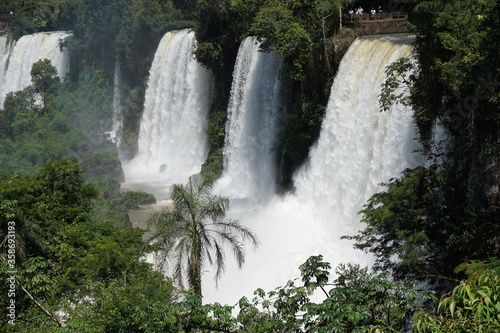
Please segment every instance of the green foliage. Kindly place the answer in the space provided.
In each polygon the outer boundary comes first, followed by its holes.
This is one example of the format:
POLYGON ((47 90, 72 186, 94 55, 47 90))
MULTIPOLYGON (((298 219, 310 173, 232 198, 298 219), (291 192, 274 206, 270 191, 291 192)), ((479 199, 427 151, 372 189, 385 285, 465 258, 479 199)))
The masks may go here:
MULTIPOLYGON (((323 261, 322 255, 310 257, 301 267, 302 280, 306 282, 304 286, 296 285, 296 281, 290 281, 284 286, 267 293, 262 288, 255 291, 255 297, 251 301, 244 297, 238 302, 239 312, 233 320, 226 317, 216 318, 220 321, 216 327, 225 327, 222 325, 232 325, 225 331, 236 332, 401 332, 407 330, 407 323, 423 298, 432 299, 434 294, 417 289, 415 284, 407 286, 401 282, 393 282, 386 278, 386 274, 374 274, 355 265, 340 265, 337 270, 337 278, 329 283, 329 263, 323 261), (317 287, 331 288, 317 304, 309 298, 317 287), (311 284, 312 279, 317 282, 311 284)), ((212 306, 214 310, 221 308, 216 304, 212 306)))
MULTIPOLYGON (((12 275, 12 268, 8 266, 8 241, 4 241, 11 225, 15 222, 16 256, 16 278, 19 287, 16 291, 16 326, 9 326, 3 320, 0 325, 2 331, 17 332, 41 331, 46 332, 61 332, 61 318, 55 315, 56 311, 64 311, 65 330, 74 329, 84 332, 109 331, 120 332, 141 331, 138 314, 140 307, 146 308, 152 304, 170 302, 174 291, 171 285, 162 275, 152 270, 152 265, 142 261, 149 246, 142 239, 144 230, 117 227, 118 221, 111 217, 103 221, 90 219, 92 204, 96 194, 93 186, 84 184, 76 158, 48 162, 32 176, 3 176, 0 182, 0 224, 1 244, 0 277, 3 282, 12 275)), ((6 283, 1 283, 0 301, 4 304, 9 302, 6 283)), ((5 307, 1 313, 4 317, 7 311, 5 307)))
POLYGON ((203 42, 208 41, 216 37, 231 38, 233 32, 228 29, 230 20, 231 8, 230 10, 231 0, 222 0, 217 2, 206 0, 197 0, 196 5, 197 9, 196 14, 197 25, 196 30, 197 39, 203 42))
POLYGON ((421 291, 416 288, 417 284, 406 285, 402 282, 392 282, 387 277, 387 273, 377 274, 369 273, 367 269, 363 269, 355 265, 340 265, 336 272, 338 276, 332 283, 336 286, 328 292, 328 298, 319 304, 310 304, 305 307, 308 311, 304 318, 306 323, 305 327, 311 332, 376 332, 394 332, 401 331, 405 328, 406 322, 416 309, 417 303, 422 297, 421 291))
POLYGON ((111 199, 100 197, 98 197, 94 202, 91 212, 91 218, 96 221, 110 221, 114 226, 121 227, 131 227, 132 225, 128 215, 128 209, 124 208, 123 204, 121 199, 111 199))
POLYGON ((69 0, 46 0, 42 1, 32 0, 26 0, 22 1, 14 1, 14 6, 9 8, 15 12, 16 16, 15 24, 17 24, 18 18, 22 19, 25 18, 26 22, 30 22, 36 30, 31 32, 41 31, 66 30, 71 19, 71 11, 77 2, 69 0))
POLYGON ((48 217, 61 222, 71 223, 80 219, 85 218, 85 216, 91 206, 92 200, 96 195, 95 188, 89 184, 85 184, 81 176, 84 170, 80 169, 75 158, 48 162, 35 172, 34 179, 38 181, 42 189, 41 193, 37 193, 37 206, 48 210, 48 217))
POLYGON ((32 132, 36 129, 35 124, 36 120, 41 112, 40 107, 36 105, 34 92, 31 86, 20 91, 7 94, 4 103, 4 107, 1 113, 2 121, 4 130, 1 136, 12 139, 24 132, 32 132))
MULTIPOLYGON (((3 140, 4 151, 0 158, 3 171, 32 173, 39 167, 50 160, 71 156, 87 157, 90 150, 103 145, 103 142, 95 139, 100 137, 97 133, 92 135, 85 135, 80 131, 72 129, 75 125, 88 132, 96 131, 94 124, 99 116, 90 112, 86 113, 85 123, 78 124, 77 112, 82 111, 83 105, 79 108, 74 105, 80 102, 68 89, 68 85, 61 86, 56 70, 51 64, 49 60, 45 59, 33 64, 31 73, 33 85, 27 87, 20 91, 11 93, 6 96, 3 110, 0 110, 0 116, 2 131, 0 135, 3 140), (94 120, 92 126, 86 123, 94 120)), ((88 98, 95 98, 97 103, 106 104, 94 94, 78 92, 88 98)), ((96 171, 102 170, 103 166, 94 164, 96 171)), ((118 170, 115 176, 119 179, 122 170, 118 170)), ((81 100, 81 104, 90 105, 81 100)), ((114 169, 120 169, 116 165, 114 169)))
POLYGON ((148 275, 143 274, 142 279, 137 279, 133 283, 125 285, 115 282, 110 284, 98 283, 94 286, 92 295, 93 299, 83 299, 76 306, 68 302, 63 308, 71 319, 66 325, 65 329, 81 332, 158 332, 157 328, 162 327, 151 323, 162 322, 167 316, 167 312, 171 307, 168 302, 171 298, 172 288, 167 282, 161 280, 160 276, 152 274, 148 275), (160 308, 162 312, 152 310, 160 308))
POLYGON ((206 180, 211 183, 215 183, 221 176, 223 172, 223 163, 224 159, 223 152, 223 148, 219 148, 217 149, 213 149, 209 155, 206 161, 202 166, 200 174, 206 180))
POLYGON ((58 112, 58 113, 54 114, 53 118, 50 121, 49 126, 49 130, 57 132, 64 134, 68 133, 70 130, 69 125, 66 118, 63 114, 58 112))
POLYGON ((57 86, 60 82, 58 75, 57 70, 51 63, 50 59, 44 59, 34 63, 30 72, 32 80, 35 93, 39 94, 42 98, 42 102, 46 102, 47 96, 54 93, 57 88, 57 86))
POLYGON ((221 47, 219 44, 208 42, 203 42, 198 44, 195 52, 196 58, 198 61, 209 68, 213 69, 224 68, 224 55, 221 47))
MULTIPOLYGON (((257 13, 253 21, 250 32, 265 40, 264 48, 268 49, 271 47, 284 57, 286 65, 283 73, 285 77, 300 81, 305 85, 314 85, 314 80, 327 79, 324 74, 332 74, 328 58, 325 52, 329 39, 333 34, 335 25, 338 21, 337 13, 342 1, 275 1, 271 0, 264 3, 257 13), (316 67, 320 67, 323 72, 318 72, 316 67)), ((318 90, 313 93, 318 94, 318 90)))
POLYGON ((38 223, 28 216, 27 216, 19 209, 17 200, 11 200, 2 198, 0 202, 0 227, 1 251, 5 254, 9 253, 5 258, 13 259, 19 264, 28 260, 30 256, 37 253, 42 254, 46 252, 46 243, 41 236, 41 229, 38 223), (11 249, 14 244, 15 253, 14 258, 10 255, 9 249, 11 249))
POLYGON ((411 63, 409 58, 400 58, 387 67, 385 72, 387 77, 383 84, 381 93, 379 99, 380 108, 384 111, 389 111, 393 104, 400 104, 406 107, 410 105, 410 98, 408 92, 409 87, 411 86, 415 78, 409 72, 413 69, 414 65, 411 63))
POLYGON ((222 175, 223 169, 223 152, 225 140, 225 128, 227 117, 227 111, 219 106, 215 106, 211 111, 207 131, 208 138, 210 143, 211 149, 210 153, 206 161, 202 166, 201 175, 210 182, 214 182, 222 175))
POLYGON ((5 0, 4 2, 3 0, 1 4, 0 2, 0 13, 7 13, 14 8, 13 3, 14 5, 15 0, 5 0))
POLYGON ((35 23, 30 19, 28 17, 22 16, 17 18, 16 19, 11 26, 11 30, 10 32, 14 39, 18 39, 25 35, 36 33, 38 30, 35 23))
POLYGON ((152 194, 144 192, 140 192, 128 191, 123 195, 123 201, 122 205, 123 205, 125 209, 137 209, 139 205, 149 204, 156 203, 156 199, 152 194))
POLYGON ((441 169, 433 167, 406 170, 401 179, 392 179, 387 185, 387 190, 373 195, 360 213, 364 214, 361 221, 367 225, 358 235, 345 237, 356 241, 355 247, 376 254, 375 268, 384 271, 391 271, 397 279, 430 279, 453 277, 453 268, 461 262, 470 258, 484 259, 498 255, 498 212, 485 212, 488 202, 475 202, 467 187, 460 169, 452 167, 441 169))
MULTIPOLYGON (((213 111, 209 130, 212 154, 203 174, 215 175, 222 170, 222 158, 228 89, 238 42, 252 33, 262 39, 267 50, 273 49, 286 58, 281 77, 291 79, 292 99, 282 145, 289 160, 298 165, 319 133, 328 89, 334 70, 329 61, 332 37, 336 29, 338 1, 267 0, 199 1, 119 0, 108 1, 70 0, 20 1, 1 2, 17 13, 12 32, 16 38, 34 31, 72 29, 75 35, 67 44, 71 53, 71 76, 60 86, 52 66, 44 60, 33 66, 34 86, 8 95, 0 115, 0 163, 2 171, 30 173, 34 176, 2 176, 0 182, 0 214, 1 240, 5 239, 9 221, 16 221, 16 252, 20 281, 51 314, 58 310, 68 314, 65 330, 84 332, 156 332, 161 331, 292 332, 390 332, 406 330, 405 321, 413 310, 418 292, 388 279, 386 274, 375 274, 354 266, 339 266, 336 279, 329 284, 329 266, 320 256, 312 257, 300 268, 304 286, 292 281, 268 294, 259 289, 254 300, 241 299, 237 318, 231 315, 233 308, 216 304, 202 305, 198 295, 186 295, 181 302, 173 302, 171 285, 141 260, 148 246, 142 242, 140 231, 118 227, 129 223, 125 210, 138 204, 136 193, 120 197, 118 182, 97 177, 103 174, 119 179, 117 155, 103 152, 110 149, 102 136, 111 115, 113 74, 117 62, 125 72, 124 103, 125 137, 130 153, 134 150, 142 107, 145 78, 159 39, 168 30, 193 26, 194 16, 199 46, 196 55, 205 65, 218 70, 218 107, 213 111), (104 191, 98 200, 93 185, 85 185, 76 160, 52 161, 36 172, 43 163, 66 156, 79 156, 97 188, 104 191), (326 299, 316 304, 309 300, 311 289, 323 289, 326 299), (44 100, 44 108, 34 102, 40 95, 44 100)), ((406 1, 415 32, 418 61, 414 76, 400 77, 410 65, 402 59, 387 70, 394 75, 387 81, 383 107, 402 96, 394 90, 400 84, 413 83, 410 97, 422 136, 428 135, 437 118, 455 135, 455 167, 427 168, 406 171, 402 179, 389 180, 386 191, 373 196, 362 211, 367 228, 354 238, 358 247, 378 254, 377 267, 402 278, 451 276, 452 267, 466 259, 485 259, 500 252, 498 198, 489 200, 471 190, 475 184, 489 184, 498 177, 498 168, 476 175, 482 164, 499 165, 498 125, 500 120, 498 84, 500 4, 496 1, 406 1)), ((475 264, 468 266, 469 277, 443 298, 437 315, 419 314, 416 324, 422 332, 488 331, 498 329, 498 274, 475 264)), ((63 330, 25 294, 18 294, 19 320, 14 332, 53 332, 63 330)), ((172 231, 175 224, 165 217, 162 231, 172 231)), ((5 281, 5 260, 0 260, 1 281, 5 281)), ((0 301, 5 304, 5 283, 0 285, 0 301)), ((215 262, 222 257, 216 248, 215 262)), ((193 268, 187 275, 196 275, 193 268)))
POLYGON ((101 197, 113 199, 120 197, 120 183, 116 179, 107 177, 97 177, 89 179, 89 182, 92 183, 99 192, 101 197))
POLYGON ((310 35, 306 29, 294 15, 293 11, 278 4, 275 6, 263 7, 256 17, 252 29, 253 34, 262 38, 266 38, 263 48, 268 49, 272 48, 287 59, 291 59, 291 65, 287 68, 292 72, 286 75, 293 79, 303 79, 307 62, 310 60, 313 48, 313 41, 310 35))
POLYGON ((140 121, 142 114, 142 105, 144 97, 144 89, 125 89, 123 93, 125 97, 122 103, 122 117, 123 121, 122 144, 122 149, 126 158, 132 158, 137 149, 137 144, 140 126, 140 121))
POLYGON ((322 261, 322 255, 318 256, 312 256, 303 264, 299 268, 301 272, 303 282, 305 287, 309 290, 313 290, 319 287, 322 288, 328 282, 329 278, 329 269, 331 269, 330 264, 322 261))
POLYGON ((115 227, 111 223, 103 221, 97 222, 88 220, 77 224, 67 226, 59 233, 62 237, 62 241, 57 247, 57 253, 66 268, 63 284, 70 283, 66 286, 69 292, 75 292, 79 283, 87 281, 111 282, 116 279, 123 281, 127 284, 128 279, 135 279, 134 274, 137 274, 136 270, 142 266, 148 267, 149 264, 137 260, 143 253, 144 244, 141 238, 144 231, 133 229, 115 227), (74 283, 73 287, 69 288, 74 283))
POLYGON ((500 274, 498 263, 490 264, 477 262, 461 264, 457 269, 459 271, 465 270, 468 277, 466 280, 462 280, 450 293, 443 295, 438 305, 436 313, 431 313, 420 311, 415 315, 415 320, 413 326, 413 331, 417 333, 474 332, 495 332, 500 330, 500 274))
POLYGON ((73 35, 68 44, 70 58, 72 62, 70 67, 72 72, 85 70, 88 65, 91 68, 97 65, 97 69, 104 70, 111 75, 114 68, 115 60, 115 54, 114 49, 118 33, 121 26, 121 20, 127 8, 122 0, 118 0, 106 1, 102 0, 92 1, 85 0, 78 2, 74 12, 76 19, 73 35))
MULTIPOLYGON (((69 80, 64 84, 57 97, 56 103, 57 109, 64 113, 76 127, 85 131, 85 132, 92 133, 91 129, 102 131, 96 124, 101 120, 110 119, 112 114, 113 82, 112 78, 107 76, 107 73, 103 70, 86 68, 77 73, 77 77, 73 78, 73 81, 69 80)), ((76 65, 72 69, 79 69, 76 65)))
MULTIPOLYGON (((484 1, 447 1, 433 0, 435 1, 413 2, 414 10, 410 12, 410 20, 417 32, 416 46, 419 66, 412 92, 412 102, 416 115, 416 120, 422 134, 429 140, 435 119, 439 119, 450 131, 455 138, 455 153, 459 159, 473 162, 472 157, 480 153, 484 145, 492 142, 497 135, 500 108, 497 91, 499 81, 498 74, 498 53, 495 49, 498 45, 498 13, 499 5, 497 1, 490 0, 484 1)), ((489 157, 498 160, 498 149, 489 157)))
POLYGON ((119 181, 123 181, 124 179, 123 171, 121 167, 121 163, 118 157, 118 154, 114 151, 110 151, 106 152, 93 154, 81 160, 81 167, 86 170, 87 170, 88 174, 86 178, 99 177, 106 177, 113 178, 119 181))
POLYGON ((180 11, 173 6, 172 1, 146 0, 134 0, 121 4, 124 6, 123 19, 120 23, 119 28, 120 29, 116 36, 116 53, 122 68, 128 77, 132 78, 137 81, 146 77, 152 59, 157 46, 160 40, 167 31, 188 27, 193 24, 182 20, 182 15, 180 11))
POLYGON ((326 107, 316 101, 306 102, 308 101, 303 101, 297 103, 292 109, 291 113, 286 121, 284 129, 282 142, 284 150, 288 157, 290 157, 293 163, 299 164, 305 156, 307 156, 310 147, 315 141, 318 138, 324 116, 326 111, 326 107))
POLYGON ((38 256, 44 253, 50 243, 49 239, 56 235, 65 224, 75 223, 86 219, 96 193, 93 186, 84 184, 80 174, 84 171, 79 168, 76 159, 69 159, 49 162, 37 171, 34 176, 24 176, 18 175, 1 179, 0 186, 0 202, 16 200, 16 204, 11 213, 15 216, 1 221, 6 229, 8 221, 15 221, 19 241, 15 244, 20 247, 16 253, 20 260, 38 256))
POLYGON ((217 148, 223 148, 225 135, 225 126, 227 118, 227 110, 220 108, 215 108, 210 115, 209 123, 207 131, 207 134, 209 138, 211 146, 217 148))

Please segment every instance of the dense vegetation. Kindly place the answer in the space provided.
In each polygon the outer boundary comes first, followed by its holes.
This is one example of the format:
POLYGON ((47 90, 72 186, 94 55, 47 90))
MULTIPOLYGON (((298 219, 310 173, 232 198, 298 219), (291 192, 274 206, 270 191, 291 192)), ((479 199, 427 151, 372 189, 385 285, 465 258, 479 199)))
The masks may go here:
POLYGON ((389 180, 385 191, 372 196, 360 214, 367 228, 352 237, 357 247, 376 254, 375 273, 353 265, 339 265, 335 279, 330 281, 330 265, 319 256, 310 258, 300 267, 302 283, 292 281, 267 293, 258 289, 253 300, 242 298, 235 307, 201 303, 199 295, 179 291, 164 277, 141 259, 155 249, 143 241, 143 231, 131 228, 126 211, 155 198, 143 193, 119 193, 122 174, 117 154, 102 133, 110 128, 114 74, 117 64, 123 73, 124 156, 131 156, 135 150, 148 70, 159 39, 170 29, 194 28, 199 42, 195 57, 216 74, 217 94, 208 131, 213 150, 204 170, 215 176, 222 168, 221 154, 232 71, 239 43, 248 35, 256 36, 283 56, 285 65, 280 74, 290 87, 282 145, 289 174, 307 157, 308 148, 317 139, 335 69, 335 46, 340 38, 352 39, 357 31, 340 28, 339 6, 344 13, 351 6, 372 7, 372 1, 308 0, 110 0, 7 0, 0 3, 0 13, 15 11, 16 17, 9 36, 14 39, 37 31, 72 30, 72 36, 63 45, 70 52, 71 71, 63 82, 49 61, 43 60, 32 66, 32 85, 7 96, 0 112, 0 184, 1 304, 10 304, 10 291, 15 287, 16 326, 8 324, 10 309, 2 306, 0 330, 10 332, 162 332, 189 332, 208 331, 233 332, 397 332, 408 330, 415 312, 414 332, 491 332, 499 330, 500 300, 498 285, 500 241, 500 154, 499 31, 500 4, 493 0, 379 1, 386 10, 407 10, 411 28, 416 34, 416 61, 401 59, 388 70, 389 78, 381 96, 381 109, 394 102, 412 106, 430 166, 405 171, 400 177, 389 180), (431 139, 436 121, 453 137, 446 149, 431 139), (417 288, 422 280, 442 297, 437 307, 433 295, 417 288), (409 99, 394 95, 394 87, 405 84, 411 93, 409 99), (15 225, 15 255, 10 244, 15 225))
POLYGON ((499 7, 496 1, 440 1, 410 2, 406 5, 413 5, 410 20, 418 34, 416 39, 417 63, 403 58, 389 69, 390 78, 385 86, 381 101, 384 108, 388 101, 412 105, 424 148, 429 156, 432 166, 406 171, 400 179, 394 179, 389 182, 387 191, 373 196, 362 211, 366 229, 353 238, 357 241, 357 246, 377 254, 377 267, 392 270, 398 278, 412 279, 416 277, 435 280, 453 276, 453 268, 465 260, 486 260, 491 257, 498 257, 500 250, 499 228, 500 224, 499 195, 500 132, 499 65, 497 52, 490 49, 497 46, 492 41, 498 33, 499 7), (432 134, 436 120, 453 137, 446 145, 433 139, 432 134), (407 100, 394 95, 394 87, 407 84, 411 94, 407 100), (408 75, 408 69, 413 69, 413 74, 408 75))

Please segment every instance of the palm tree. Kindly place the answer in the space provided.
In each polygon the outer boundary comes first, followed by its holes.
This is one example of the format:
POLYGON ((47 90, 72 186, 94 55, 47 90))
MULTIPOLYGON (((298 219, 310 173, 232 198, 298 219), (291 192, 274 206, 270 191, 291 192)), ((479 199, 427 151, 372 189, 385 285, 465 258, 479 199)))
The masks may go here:
POLYGON ((151 241, 157 246, 158 262, 161 268, 165 267, 168 258, 174 261, 173 274, 172 278, 184 289, 183 282, 186 277, 190 289, 195 293, 201 296, 201 276, 202 268, 207 262, 216 267, 215 280, 218 281, 225 269, 225 255, 224 244, 227 244, 232 251, 239 267, 243 265, 245 258, 243 242, 248 241, 255 247, 259 246, 256 236, 248 229, 235 220, 226 218, 226 212, 229 207, 229 199, 211 193, 212 187, 209 182, 190 179, 188 185, 174 184, 171 188, 171 195, 174 204, 171 209, 165 209, 154 214, 149 218, 148 223, 153 230, 151 241))
POLYGON ((41 255, 46 252, 46 247, 44 243, 43 231, 39 224, 26 216, 22 210, 18 208, 18 204, 17 200, 4 200, 0 202, 0 253, 7 253, 9 246, 9 237, 15 240, 15 258, 17 263, 21 263, 27 261, 30 256, 41 255))

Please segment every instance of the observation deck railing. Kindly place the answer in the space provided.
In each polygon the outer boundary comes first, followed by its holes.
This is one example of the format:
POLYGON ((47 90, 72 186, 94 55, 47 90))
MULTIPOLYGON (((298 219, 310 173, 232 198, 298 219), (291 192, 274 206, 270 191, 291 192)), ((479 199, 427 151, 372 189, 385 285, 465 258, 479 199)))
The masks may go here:
POLYGON ((403 12, 383 12, 381 13, 377 13, 373 14, 369 13, 364 13, 360 15, 358 14, 349 15, 349 14, 345 15, 345 21, 354 23, 356 22, 379 21, 384 21, 405 20, 409 19, 407 13, 403 12))
POLYGON ((13 14, 0 14, 0 31, 6 31, 10 30, 10 27, 15 18, 15 15, 13 14))

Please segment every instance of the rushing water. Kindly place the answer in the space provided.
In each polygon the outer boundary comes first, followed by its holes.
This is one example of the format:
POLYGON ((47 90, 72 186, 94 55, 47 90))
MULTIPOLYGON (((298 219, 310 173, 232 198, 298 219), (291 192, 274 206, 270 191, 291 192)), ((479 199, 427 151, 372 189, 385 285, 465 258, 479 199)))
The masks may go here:
POLYGON ((2 106, 7 93, 21 90, 32 83, 30 74, 32 66, 35 62, 44 59, 50 59, 53 66, 57 69, 59 77, 64 78, 69 69, 69 61, 64 48, 61 48, 61 42, 70 35, 68 32, 43 32, 21 37, 17 42, 11 45, 7 44, 6 37, 0 37, 0 107, 2 106))
POLYGON ((115 67, 114 83, 113 102, 113 106, 112 127, 110 131, 106 132, 106 134, 109 140, 116 145, 118 153, 120 153, 122 134, 123 123, 122 118, 122 76, 120 68, 118 64, 115 67))
POLYGON ((212 280, 213 273, 207 272, 204 278, 204 290, 205 302, 216 302, 235 304, 240 296, 252 296, 253 291, 260 287, 268 291, 285 284, 288 279, 299 277, 298 266, 310 256, 320 254, 334 267, 343 262, 353 262, 368 266, 374 260, 371 256, 354 249, 349 241, 339 240, 341 236, 355 233, 360 227, 358 212, 370 196, 381 189, 380 183, 397 176, 407 167, 413 167, 422 163, 421 157, 414 151, 419 147, 415 140, 416 132, 412 122, 412 111, 394 108, 391 112, 379 112, 378 98, 385 75, 385 67, 400 57, 411 56, 411 38, 359 38, 352 44, 341 63, 334 82, 318 142, 311 150, 309 160, 294 176, 296 192, 290 195, 272 198, 267 205, 250 208, 239 205, 231 211, 231 215, 256 232, 262 244, 257 251, 247 250, 247 260, 242 270, 238 270, 228 257, 228 268, 217 289, 212 280))
POLYGON ((282 84, 278 77, 282 62, 281 58, 275 52, 265 53, 259 51, 261 45, 254 37, 249 37, 240 45, 233 74, 233 80, 228 110, 228 119, 226 127, 226 138, 224 150, 224 170, 223 175, 216 185, 215 191, 233 199, 240 199, 249 202, 267 202, 274 191, 276 180, 277 150, 281 129, 281 124, 279 110, 282 104, 282 84))
POLYGON ((213 81, 212 75, 195 60, 193 53, 195 46, 194 32, 187 30, 168 32, 160 42, 151 67, 145 99, 144 111, 141 123, 138 144, 138 153, 133 160, 123 163, 126 183, 154 183, 163 189, 174 183, 185 183, 190 176, 199 172, 207 154, 207 138, 206 134, 207 118, 212 99, 213 81))

